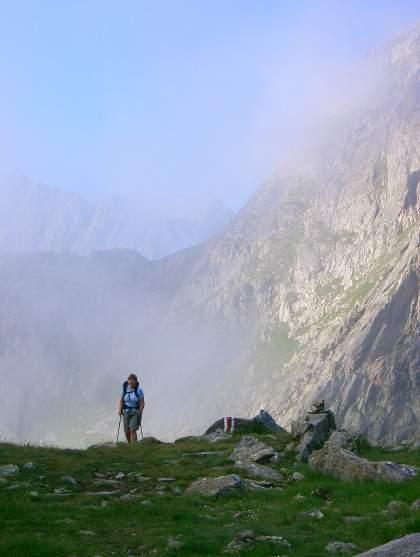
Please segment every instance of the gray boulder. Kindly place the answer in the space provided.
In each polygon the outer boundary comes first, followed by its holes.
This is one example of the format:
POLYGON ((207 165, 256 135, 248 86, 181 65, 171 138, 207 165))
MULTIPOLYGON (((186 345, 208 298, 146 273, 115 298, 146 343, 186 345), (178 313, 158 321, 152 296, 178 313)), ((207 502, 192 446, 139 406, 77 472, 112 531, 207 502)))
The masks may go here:
POLYGON ((259 543, 267 544, 268 543, 277 545, 289 549, 291 546, 287 540, 280 536, 274 536, 264 535, 256 536, 252 530, 243 530, 236 533, 232 541, 225 548, 224 552, 229 553, 235 553, 251 547, 252 546, 259 543))
POLYGON ((243 483, 240 477, 234 474, 212 478, 203 478, 195 481, 186 489, 185 493, 189 495, 195 495, 214 496, 225 495, 241 491, 243 488, 243 483))
POLYGON ((357 557, 419 557, 420 553, 420 533, 415 533, 392 541, 384 545, 372 549, 366 552, 357 555, 357 557))
POLYGON ((269 461, 278 454, 273 447, 271 447, 260 441, 255 436, 244 436, 233 451, 230 457, 234 462, 252 462, 261 463, 269 461))
POLYGON ((73 477, 69 475, 65 475, 61 477, 61 480, 66 483, 76 486, 78 484, 77 480, 73 477))
POLYGON ((298 460, 302 462, 306 462, 313 451, 320 449, 329 438, 332 432, 336 430, 335 418, 333 412, 329 410, 324 411, 309 412, 303 417, 292 423, 292 434, 299 442, 296 448, 298 455, 298 460))
POLYGON ((330 542, 325 548, 326 552, 335 555, 346 554, 351 553, 357 549, 357 547, 354 543, 346 542, 336 541, 334 542, 330 542))
POLYGON ((280 482, 283 480, 283 476, 275 470, 267 466, 262 465, 252 462, 245 462, 237 461, 235 464, 236 466, 245 470, 247 474, 269 481, 280 482))
POLYGON ((0 466, 0 477, 4 477, 3 478, 16 476, 19 472, 19 468, 18 466, 13 464, 8 464, 10 465, 4 465, 0 466))
POLYGON ((280 426, 268 412, 262 409, 257 416, 253 417, 253 422, 258 424, 258 423, 263 425, 272 431, 277 433, 282 432, 287 432, 284 428, 280 426))
POLYGON ((394 482, 398 482, 413 478, 417 475, 417 470, 410 466, 384 461, 375 462, 358 456, 351 451, 342 447, 336 442, 337 438, 334 436, 331 440, 326 442, 323 448, 312 453, 309 459, 309 465, 313 470, 324 473, 329 474, 344 480, 385 480, 394 482))
POLYGON ((35 471, 37 469, 37 465, 35 463, 31 462, 27 462, 21 467, 26 471, 35 471))

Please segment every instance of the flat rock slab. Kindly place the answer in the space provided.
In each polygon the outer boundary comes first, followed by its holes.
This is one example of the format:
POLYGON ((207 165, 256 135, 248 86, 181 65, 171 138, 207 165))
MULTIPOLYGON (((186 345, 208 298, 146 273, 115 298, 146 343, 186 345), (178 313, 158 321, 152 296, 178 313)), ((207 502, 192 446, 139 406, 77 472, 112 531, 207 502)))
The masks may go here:
POLYGON ((224 455, 224 451, 200 451, 198 452, 190 452, 182 453, 183 458, 184 457, 197 456, 201 457, 210 456, 222 456, 224 455))
POLYGON ((351 451, 340 446, 330 441, 328 441, 323 448, 312 453, 309 459, 309 464, 312 469, 323 473, 330 474, 344 480, 383 480, 395 482, 399 482, 410 479, 416 476, 417 470, 413 467, 407 465, 384 461, 371 461, 365 458, 360 457, 351 451))
POLYGON ((277 451, 273 448, 260 441, 255 436, 243 436, 241 440, 232 453, 230 457, 232 461, 251 462, 260 463, 267 462, 277 455, 277 451))
POLYGON ((244 487, 241 478, 235 474, 232 474, 213 478, 204 478, 194 481, 187 489, 185 493, 189 495, 198 495, 213 496, 224 495, 240 491, 244 487))
POLYGON ((4 465, 0 466, 0 477, 11 477, 16 476, 19 472, 19 468, 18 466, 13 464, 8 464, 10 465, 4 465))
POLYGON ((120 494, 120 491, 118 490, 114 490, 116 491, 106 491, 90 492, 86 492, 87 497, 88 496, 99 497, 109 497, 116 496, 120 494))
POLYGON ((357 557, 420 557, 420 533, 415 533, 392 541, 384 545, 372 549, 366 552, 357 555, 357 557))
POLYGON ((283 480, 283 476, 275 470, 267 466, 262 465, 252 462, 236 462, 234 465, 245 470, 249 475, 269 481, 280 482, 283 480))

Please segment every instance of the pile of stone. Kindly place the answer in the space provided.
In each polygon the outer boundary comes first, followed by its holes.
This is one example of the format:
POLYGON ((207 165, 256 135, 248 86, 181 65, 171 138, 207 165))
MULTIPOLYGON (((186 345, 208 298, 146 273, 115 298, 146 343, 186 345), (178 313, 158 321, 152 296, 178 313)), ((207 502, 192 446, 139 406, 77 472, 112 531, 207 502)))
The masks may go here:
POLYGON ((292 436, 296 439, 297 443, 294 448, 297 453, 298 460, 302 462, 307 462, 312 452, 321 448, 328 439, 332 432, 336 430, 335 418, 333 412, 325 409, 325 403, 323 400, 318 402, 313 403, 310 410, 302 417, 292 423, 292 436))

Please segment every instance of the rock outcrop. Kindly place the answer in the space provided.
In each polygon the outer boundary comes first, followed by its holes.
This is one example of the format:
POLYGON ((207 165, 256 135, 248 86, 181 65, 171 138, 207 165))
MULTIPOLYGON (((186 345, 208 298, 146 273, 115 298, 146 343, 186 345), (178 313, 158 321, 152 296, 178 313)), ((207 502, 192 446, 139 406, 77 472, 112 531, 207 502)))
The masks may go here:
POLYGON ((215 422, 206 430, 205 435, 209 435, 216 432, 232 433, 233 431, 245 433, 253 431, 256 426, 260 425, 268 431, 276 432, 276 433, 285 431, 274 419, 269 413, 262 409, 254 418, 227 417, 219 419, 215 422))
POLYGON ((357 557, 418 557, 420 554, 420 533, 415 533, 392 541, 386 544, 357 555, 357 557))
POLYGON ((202 478, 195 481, 188 487, 185 493, 189 495, 220 496, 234 493, 243 489, 244 485, 240 477, 234 474, 223 476, 212 478, 202 478))
POLYGON ((265 463, 270 461, 279 455, 273 447, 267 445, 253 436, 243 436, 241 440, 235 448, 229 458, 234 461, 261 463, 265 463))
POLYGON ((416 476, 417 470, 413 467, 407 465, 384 461, 371 461, 365 458, 361 458, 347 448, 342 447, 343 443, 347 444, 349 439, 340 432, 336 432, 336 434, 332 434, 330 440, 326 442, 322 449, 312 453, 309 459, 309 465, 314 470, 334 476, 344 480, 383 480, 395 482, 399 482, 410 479, 416 476))

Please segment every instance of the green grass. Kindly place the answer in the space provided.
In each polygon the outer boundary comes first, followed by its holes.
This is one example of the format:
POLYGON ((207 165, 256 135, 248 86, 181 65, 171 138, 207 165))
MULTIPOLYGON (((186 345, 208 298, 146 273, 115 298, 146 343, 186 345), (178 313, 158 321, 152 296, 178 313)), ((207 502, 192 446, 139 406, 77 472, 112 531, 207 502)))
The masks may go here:
MULTIPOLYGON (((213 444, 190 437, 168 445, 146 441, 135 446, 99 447, 83 451, 8 445, 0 445, 0 464, 36 462, 37 471, 21 471, 16 479, 20 485, 16 490, 8 490, 0 484, 0 557, 11 557, 102 557, 134 555, 153 556, 219 556, 238 530, 251 528, 256 534, 281 535, 291 543, 293 549, 287 550, 268 543, 262 543, 243 551, 239 555, 266 557, 276 555, 310 557, 325 556, 325 544, 331 541, 351 541, 363 550, 411 532, 420 531, 420 513, 406 509, 394 516, 385 516, 382 512, 391 500, 402 500, 409 504, 420 494, 420 478, 400 485, 369 482, 344 482, 311 472, 306 465, 295 465, 292 455, 274 467, 287 469, 282 491, 274 489, 215 498, 185 496, 182 491, 195 479, 235 472, 244 477, 244 470, 237 470, 227 457, 240 438, 237 434, 231 439, 213 444), (102 489, 93 484, 95 472, 115 475, 118 471, 138 473, 151 479, 141 482, 133 475, 121 481, 122 493, 137 488, 139 499, 125 504, 116 498, 99 498, 86 496, 86 491, 102 489), (79 486, 69 486, 72 496, 61 498, 52 496, 53 489, 65 486, 61 478, 65 473, 80 480, 79 486), (322 520, 302 518, 301 513, 318 507, 325 515, 322 520), (331 503, 310 494, 320 487, 331 492, 331 503), (288 477, 295 469, 303 472, 306 480, 296 483, 287 482, 288 477), (347 523, 345 516, 364 516, 364 522, 347 523), (180 548, 167 548, 169 537, 181 542, 180 548), (201 451, 224 451, 206 456, 194 454, 201 451), (163 484, 159 477, 173 477, 176 481, 163 484), (34 490, 39 491, 39 499, 33 499, 29 493, 34 490), (158 485, 166 485, 161 495, 156 489, 158 485), (82 534, 83 530, 94 531, 95 535, 82 534), (294 499, 298 492, 305 497, 301 500, 294 499), (243 513, 239 518, 234 516, 239 512, 243 513)), ((388 453, 362 444, 361 453, 373 459, 383 458, 420 465, 420 452, 388 453)), ((255 430, 259 437, 281 451, 290 440, 288 435, 264 435, 255 430)))
POLYGON ((301 345, 299 341, 289 335, 289 326, 286 324, 279 324, 274 328, 268 341, 258 343, 255 354, 255 365, 261 370, 265 371, 279 368, 290 361, 294 354, 300 349, 301 345))

